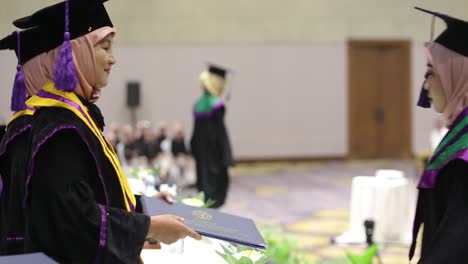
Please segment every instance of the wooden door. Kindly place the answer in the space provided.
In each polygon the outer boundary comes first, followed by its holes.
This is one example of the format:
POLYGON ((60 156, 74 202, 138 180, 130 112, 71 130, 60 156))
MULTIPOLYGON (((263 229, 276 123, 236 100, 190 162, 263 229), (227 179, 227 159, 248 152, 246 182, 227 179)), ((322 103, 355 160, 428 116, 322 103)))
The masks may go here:
POLYGON ((348 44, 348 101, 349 157, 354 158, 408 158, 411 154, 411 100, 410 77, 410 41, 366 41, 350 40, 348 44))

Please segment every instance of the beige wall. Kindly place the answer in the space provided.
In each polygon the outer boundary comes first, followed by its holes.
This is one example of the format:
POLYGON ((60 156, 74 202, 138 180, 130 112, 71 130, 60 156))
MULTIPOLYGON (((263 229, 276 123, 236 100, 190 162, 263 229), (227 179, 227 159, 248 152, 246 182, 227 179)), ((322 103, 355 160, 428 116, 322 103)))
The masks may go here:
MULTIPOLYGON (((111 0, 106 5, 119 32, 119 43, 124 44, 189 44, 227 43, 232 44, 259 43, 305 43, 326 42, 341 43, 348 37, 382 38, 408 38, 418 41, 425 41, 429 34, 429 18, 411 8, 416 4, 421 4, 430 9, 434 9, 468 19, 468 1, 456 0, 428 0, 422 1, 394 0, 225 0, 111 0)), ((59 2, 55 0, 0 0, 0 36, 13 31, 10 25, 13 19, 26 15, 47 4, 59 2)))
MULTIPOLYGON (((115 51, 119 62, 113 69, 110 83, 99 102, 108 123, 115 122, 130 122, 130 115, 125 106, 125 84, 127 80, 140 80, 142 84, 142 105, 138 112, 138 118, 151 120, 154 124, 161 119, 182 121, 190 134, 192 123, 191 111, 195 99, 200 93, 197 78, 206 61, 214 61, 231 67, 236 70, 236 75, 229 81, 233 89, 232 98, 228 105, 227 122, 237 158, 253 158, 345 156, 347 152, 347 109, 346 48, 345 44, 317 45, 260 45, 228 46, 224 45, 202 46, 167 46, 117 47, 115 51)), ((0 113, 8 113, 8 107, 15 67, 15 59, 12 53, 0 52, 0 87, 6 87, 0 91, 0 113)), ((413 151, 420 151, 427 147, 429 133, 434 115, 430 110, 422 110, 413 105, 413 151)), ((417 97, 424 72, 425 59, 421 44, 414 44, 412 58, 413 102, 417 97)))

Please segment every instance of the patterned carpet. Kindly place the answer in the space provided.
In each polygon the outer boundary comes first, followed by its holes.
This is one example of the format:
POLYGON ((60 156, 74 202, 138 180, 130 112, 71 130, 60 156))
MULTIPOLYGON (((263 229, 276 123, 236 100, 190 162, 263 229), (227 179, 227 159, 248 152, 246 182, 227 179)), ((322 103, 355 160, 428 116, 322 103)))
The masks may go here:
MULTIPOLYGON (((354 252, 364 252, 363 246, 346 247, 334 245, 330 242, 332 238, 348 230, 349 222, 350 189, 352 177, 360 175, 374 175, 377 169, 396 169, 404 171, 412 183, 417 177, 417 170, 413 162, 407 161, 336 161, 338 162, 264 163, 258 163, 237 166, 232 172, 231 185, 227 203, 222 209, 223 211, 252 218, 260 225, 264 225, 280 227, 289 235, 298 241, 308 257, 310 263, 339 263, 334 261, 345 258, 345 250, 350 250, 354 252)), ((408 263, 407 257, 408 247, 404 245, 381 245, 381 258, 383 264, 391 264, 408 263)))

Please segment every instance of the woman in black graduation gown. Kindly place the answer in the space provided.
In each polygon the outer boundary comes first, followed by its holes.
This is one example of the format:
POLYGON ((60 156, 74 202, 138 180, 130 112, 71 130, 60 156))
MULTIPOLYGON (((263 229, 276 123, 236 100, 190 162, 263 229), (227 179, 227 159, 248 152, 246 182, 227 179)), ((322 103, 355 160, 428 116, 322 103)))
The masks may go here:
POLYGON ((24 191, 27 168, 27 160, 29 144, 29 135, 34 109, 25 107, 26 96, 34 95, 45 82, 43 80, 34 78, 34 72, 40 70, 38 66, 38 58, 37 54, 42 52, 42 47, 36 40, 41 34, 37 28, 32 28, 19 32, 14 32, 0 41, 0 49, 10 49, 16 52, 18 58, 17 73, 15 78, 11 103, 11 109, 14 113, 7 125, 4 138, 0 140, 0 178, 2 181, 2 186, 0 189, 0 255, 6 255, 19 254, 24 252, 24 217, 22 199, 24 195, 24 191))
POLYGON ((224 117, 226 109, 224 102, 221 98, 225 84, 226 70, 216 66, 210 66, 208 70, 203 72, 200 77, 201 85, 204 94, 197 100, 194 109, 194 127, 191 142, 191 151, 196 163, 197 185, 198 190, 204 192, 207 199, 211 199, 215 201, 212 207, 216 208, 222 206, 226 199, 229 186, 229 181, 228 168, 234 165, 228 133, 224 121, 224 117))
POLYGON ((431 106, 436 112, 441 113, 446 119, 450 129, 435 151, 423 173, 418 186, 419 190, 418 203, 413 230, 413 244, 410 250, 410 260, 414 254, 415 242, 419 227, 424 224, 423 238, 421 252, 421 257, 418 263, 430 264, 435 263, 465 263, 468 259, 468 252, 466 248, 468 240, 468 124, 468 23, 442 14, 420 9, 420 10, 438 17, 446 22, 447 28, 433 41, 425 45, 428 64, 425 83, 423 87, 418 105, 427 108, 431 106))
POLYGON ((137 263, 145 240, 149 238, 170 244, 187 235, 200 240, 200 235, 185 225, 180 217, 169 215, 150 217, 139 213, 136 198, 132 193, 114 150, 102 135, 104 119, 95 103, 99 98, 101 89, 106 86, 111 69, 116 62, 111 50, 115 32, 101 0, 71 0, 41 10, 30 16, 16 21, 15 25, 26 28, 37 27, 44 29, 50 52, 42 54, 42 72, 48 81, 39 93, 27 100, 27 105, 36 109, 31 130, 29 173, 26 180, 26 193, 24 199, 26 210, 26 223, 25 246, 27 252, 42 251, 62 263, 137 263), (59 47, 62 41, 65 27, 65 42, 59 47), (65 26, 62 24, 65 13, 65 26))

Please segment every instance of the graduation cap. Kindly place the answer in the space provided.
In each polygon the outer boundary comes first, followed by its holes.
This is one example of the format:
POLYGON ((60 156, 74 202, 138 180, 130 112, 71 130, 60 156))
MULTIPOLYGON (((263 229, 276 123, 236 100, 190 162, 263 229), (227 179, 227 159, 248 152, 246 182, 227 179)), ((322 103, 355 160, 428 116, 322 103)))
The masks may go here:
MULTIPOLYGON (((206 63, 208 64, 208 68, 207 70, 209 74, 215 75, 221 78, 223 82, 218 85, 222 85, 223 89, 226 84, 226 77, 228 73, 233 73, 235 72, 231 69, 211 63, 206 63)), ((205 83, 205 86, 210 92, 216 94, 221 92, 219 91, 218 91, 220 87, 217 88, 213 86, 213 85, 209 83, 205 83)), ((232 87, 233 86, 229 85, 227 87, 226 93, 225 91, 223 100, 227 101, 230 99, 232 87)))
MULTIPOLYGON (((426 13, 433 15, 433 19, 431 31, 431 40, 445 47, 446 48, 463 56, 468 57, 468 22, 437 12, 432 11, 417 7, 414 8, 426 13), (441 19, 445 22, 447 27, 440 35, 433 39, 434 25, 435 19, 436 17, 441 19)), ((431 104, 425 88, 424 90, 424 82, 421 91, 417 105, 424 108, 429 108, 431 104)))
POLYGON ((214 95, 220 96, 223 92, 226 81, 226 77, 228 70, 223 67, 211 63, 207 63, 207 69, 201 73, 200 78, 201 84, 203 89, 214 95))
POLYGON ((43 52, 41 46, 41 33, 39 28, 35 27, 26 30, 13 32, 12 34, 0 40, 0 50, 7 49, 14 50, 18 59, 17 70, 13 86, 10 109, 15 112, 27 109, 26 108, 25 101, 27 97, 26 90, 26 86, 22 72, 22 65, 37 55, 43 52))
POLYGON ((217 75, 224 79, 226 78, 226 74, 228 71, 228 70, 216 65, 210 64, 208 67, 208 71, 213 74, 217 75))
MULTIPOLYGON (((443 20, 446 24, 447 28, 434 40, 432 40, 433 36, 431 36, 431 40, 441 45, 450 50, 460 54, 464 56, 468 57, 468 22, 440 13, 432 11, 417 7, 414 8, 426 13, 430 14, 443 20)), ((434 27, 434 25, 431 26, 434 27)))
POLYGON ((42 42, 40 48, 43 52, 52 50, 62 45, 61 49, 54 68, 54 82, 57 89, 64 91, 70 92, 74 90, 78 82, 76 75, 76 70, 73 61, 71 46, 69 41, 84 35, 92 31, 105 26, 114 27, 103 4, 106 0, 66 0, 66 1, 46 7, 29 16, 18 19, 13 22, 14 25, 22 29, 38 27, 44 35, 41 36, 42 42))
POLYGON ((38 55, 46 51, 43 46, 43 33, 38 27, 34 27, 21 31, 15 31, 11 34, 0 40, 0 50, 4 50, 6 49, 15 51, 17 57, 20 64, 23 65, 28 61, 38 55), (20 34, 20 39, 18 39, 18 34, 20 34))
MULTIPOLYGON (((66 13, 67 11, 68 22, 68 31, 70 34, 70 40, 84 35, 92 31, 105 26, 114 27, 107 12, 103 4, 106 0, 68 0, 44 8, 37 11, 32 15, 15 20, 13 24, 20 29, 24 29, 38 26, 47 30, 47 35, 54 34, 54 33, 62 37, 63 42, 63 35, 66 30, 66 13), (68 3, 68 12, 66 9, 68 3)), ((52 47, 53 48, 60 46, 61 42, 52 47)))

